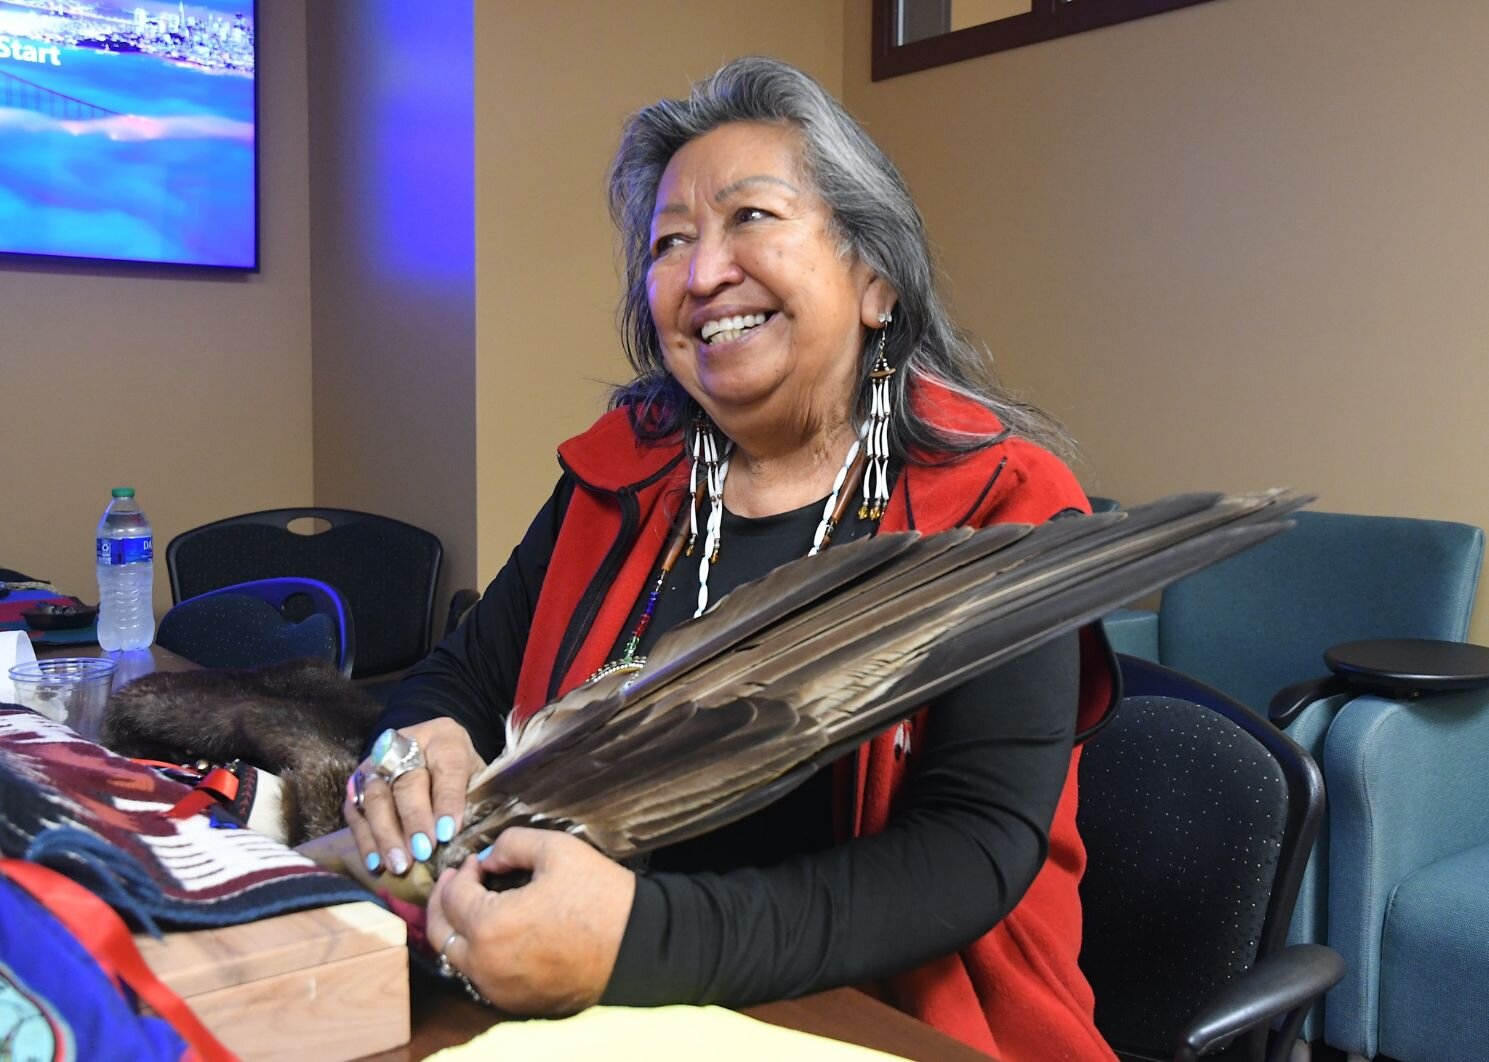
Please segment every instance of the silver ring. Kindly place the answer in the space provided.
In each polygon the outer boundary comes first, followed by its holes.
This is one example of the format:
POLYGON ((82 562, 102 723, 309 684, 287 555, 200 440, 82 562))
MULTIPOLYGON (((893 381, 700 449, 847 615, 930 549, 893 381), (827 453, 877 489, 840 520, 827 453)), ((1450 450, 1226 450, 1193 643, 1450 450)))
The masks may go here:
POLYGON ((348 778, 348 795, 356 810, 361 813, 364 807, 366 778, 359 766, 348 778))
POLYGON ((447 953, 450 946, 460 935, 457 931, 452 930, 445 940, 438 954, 437 969, 440 975, 445 978, 454 978, 461 975, 449 960, 447 953))
POLYGON ((423 753, 417 740, 390 728, 383 731, 374 742, 370 757, 373 771, 391 785, 402 775, 425 767, 423 753))

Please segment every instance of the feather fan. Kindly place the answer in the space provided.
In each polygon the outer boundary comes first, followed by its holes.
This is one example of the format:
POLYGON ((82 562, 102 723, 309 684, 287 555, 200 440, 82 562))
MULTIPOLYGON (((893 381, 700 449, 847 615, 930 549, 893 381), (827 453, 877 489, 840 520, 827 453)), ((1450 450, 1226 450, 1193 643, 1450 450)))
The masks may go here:
MULTIPOLYGON (((509 730, 506 750, 469 783, 464 829, 436 855, 435 873, 481 849, 508 825, 531 825, 567 830, 618 859, 709 832, 784 795, 818 769, 957 685, 1120 606, 1288 528, 1287 515, 1311 498, 1276 489, 1249 495, 1187 494, 1124 511, 1060 518, 1036 527, 1008 524, 922 536, 913 532, 884 534, 793 561, 724 597, 705 614, 662 635, 641 672, 612 675, 577 688, 509 730)), ((346 830, 302 847, 311 857, 349 873, 362 868, 346 830)), ((430 876, 420 873, 409 888, 425 892, 430 876)))

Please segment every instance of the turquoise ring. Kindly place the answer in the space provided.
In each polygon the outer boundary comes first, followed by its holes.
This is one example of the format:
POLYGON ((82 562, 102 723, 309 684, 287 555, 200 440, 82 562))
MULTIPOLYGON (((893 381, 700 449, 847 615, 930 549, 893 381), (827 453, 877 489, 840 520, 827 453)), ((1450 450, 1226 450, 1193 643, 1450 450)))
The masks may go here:
POLYGON ((391 785, 402 775, 426 767, 422 751, 417 740, 390 728, 383 731, 376 739, 371 750, 370 761, 373 772, 391 785))

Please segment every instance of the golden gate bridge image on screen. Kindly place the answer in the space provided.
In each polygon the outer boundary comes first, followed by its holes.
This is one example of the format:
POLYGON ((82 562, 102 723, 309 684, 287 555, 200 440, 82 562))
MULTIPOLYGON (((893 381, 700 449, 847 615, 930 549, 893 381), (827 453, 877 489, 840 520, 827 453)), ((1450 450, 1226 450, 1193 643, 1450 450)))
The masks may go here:
POLYGON ((67 120, 90 119, 117 116, 121 113, 51 89, 10 73, 0 71, 0 108, 34 111, 52 117, 67 120))

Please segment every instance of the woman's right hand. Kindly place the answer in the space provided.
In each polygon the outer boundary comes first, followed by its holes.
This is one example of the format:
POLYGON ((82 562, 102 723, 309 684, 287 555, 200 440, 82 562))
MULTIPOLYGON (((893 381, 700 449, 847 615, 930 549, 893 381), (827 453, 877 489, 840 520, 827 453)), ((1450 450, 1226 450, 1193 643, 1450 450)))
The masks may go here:
POLYGON ((451 840, 462 825, 466 793, 471 776, 484 765, 475 750, 467 731, 451 718, 438 718, 399 729, 399 733, 418 742, 425 766, 402 774, 391 786, 365 760, 358 767, 364 778, 362 807, 358 808, 350 790, 342 810, 369 871, 386 869, 399 876, 408 872, 413 860, 426 861, 432 856, 435 844, 451 840))

